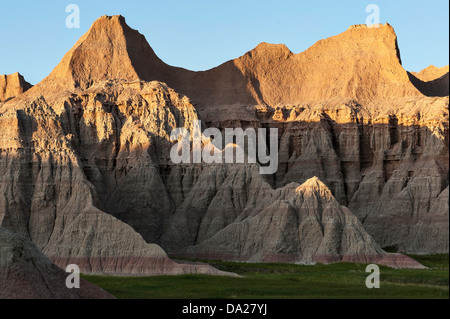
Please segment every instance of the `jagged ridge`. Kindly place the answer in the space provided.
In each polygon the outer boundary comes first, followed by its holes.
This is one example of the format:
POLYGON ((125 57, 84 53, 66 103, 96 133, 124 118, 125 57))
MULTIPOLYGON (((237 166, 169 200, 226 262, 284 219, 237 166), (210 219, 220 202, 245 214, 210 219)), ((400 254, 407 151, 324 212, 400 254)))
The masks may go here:
POLYGON ((103 16, 97 20, 87 32, 66 55, 41 86, 66 85, 84 89, 97 82, 111 79, 156 81, 163 81, 179 92, 187 95, 202 107, 236 104, 243 105, 262 104, 275 105, 340 98, 363 100, 371 100, 381 97, 417 96, 421 93, 412 85, 406 72, 402 67, 395 32, 389 24, 372 27, 360 26, 352 28, 336 36, 319 41, 306 51, 298 54, 293 54, 286 46, 263 43, 241 57, 223 64, 209 71, 196 72, 170 66, 159 59, 146 41, 144 36, 129 27, 122 16, 103 16))

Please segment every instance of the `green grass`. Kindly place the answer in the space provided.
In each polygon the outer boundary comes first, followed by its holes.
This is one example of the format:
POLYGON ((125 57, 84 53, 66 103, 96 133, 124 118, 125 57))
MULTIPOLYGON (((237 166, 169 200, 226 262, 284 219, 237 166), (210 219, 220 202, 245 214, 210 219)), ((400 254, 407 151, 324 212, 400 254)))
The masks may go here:
POLYGON ((435 255, 408 255, 411 257, 424 265, 424 266, 429 267, 435 269, 449 270, 449 254, 437 254, 435 255))
POLYGON ((445 255, 421 256, 411 256, 430 268, 421 270, 403 269, 396 269, 380 266, 380 289, 368 289, 365 285, 365 281, 368 274, 365 270, 366 265, 353 263, 346 263, 306 265, 278 264, 261 264, 209 261, 215 268, 236 273, 244 277, 238 278, 202 275, 159 276, 147 277, 127 277, 83 275, 83 278, 101 287, 119 298, 158 298, 167 299, 240 298, 264 299, 279 298, 287 299, 295 298, 449 298, 449 254, 445 255))

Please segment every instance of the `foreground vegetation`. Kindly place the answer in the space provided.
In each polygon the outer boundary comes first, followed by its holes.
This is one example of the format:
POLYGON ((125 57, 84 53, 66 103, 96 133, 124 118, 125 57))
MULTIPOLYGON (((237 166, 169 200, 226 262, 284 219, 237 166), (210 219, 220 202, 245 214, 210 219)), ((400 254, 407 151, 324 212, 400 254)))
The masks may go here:
POLYGON ((272 264, 258 264, 212 261, 207 261, 215 267, 222 270, 237 273, 243 277, 237 278, 203 275, 160 276, 148 277, 124 277, 83 275, 83 278, 99 286, 119 298, 201 299, 206 298, 281 298, 285 299, 292 298, 449 298, 449 254, 426 256, 411 256, 429 268, 420 270, 402 269, 396 269, 380 266, 380 279, 381 287, 377 289, 366 289, 365 281, 369 273, 365 272, 366 265, 353 263, 320 264, 312 265, 272 264))

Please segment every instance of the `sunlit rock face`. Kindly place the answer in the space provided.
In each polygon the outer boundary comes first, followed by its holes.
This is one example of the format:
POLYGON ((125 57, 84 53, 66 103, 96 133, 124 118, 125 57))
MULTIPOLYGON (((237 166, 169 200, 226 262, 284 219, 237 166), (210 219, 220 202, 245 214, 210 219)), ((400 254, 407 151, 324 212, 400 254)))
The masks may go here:
POLYGON ((165 254, 239 260, 296 262, 303 263, 344 261, 375 262, 398 267, 420 266, 402 255, 386 254, 381 247, 394 247, 400 251, 420 253, 448 252, 448 96, 426 96, 402 67, 395 33, 389 24, 377 28, 353 27, 338 36, 320 41, 304 52, 295 55, 282 45, 261 44, 243 56, 208 71, 195 72, 166 65, 155 54, 142 35, 130 28, 120 16, 104 17, 97 20, 46 79, 18 96, 0 104, 0 224, 29 239, 60 267, 74 260, 89 272, 148 274, 177 273, 220 273, 212 267, 176 264, 165 254), (259 172, 260 163, 199 163, 175 164, 169 156, 175 141, 170 140, 171 131, 179 127, 191 132, 197 120, 206 128, 278 129, 278 168, 275 174, 263 175, 259 172))
POLYGON ((22 75, 17 72, 13 74, 7 75, 0 75, 0 103, 10 100, 26 91, 33 86, 25 80, 22 75))

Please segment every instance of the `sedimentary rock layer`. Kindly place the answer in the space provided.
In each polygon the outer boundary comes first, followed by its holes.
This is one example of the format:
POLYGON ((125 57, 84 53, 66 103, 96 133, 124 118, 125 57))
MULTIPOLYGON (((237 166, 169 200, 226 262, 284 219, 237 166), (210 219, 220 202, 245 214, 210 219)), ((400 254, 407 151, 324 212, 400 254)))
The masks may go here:
POLYGON ((0 75, 0 103, 11 99, 21 94, 33 86, 25 81, 22 75, 18 73, 7 75, 0 75))
POLYGON ((448 252, 448 159, 448 97, 425 97, 402 66, 395 33, 390 25, 355 26, 341 34, 318 42, 305 52, 294 54, 282 45, 263 44, 239 58, 208 71, 196 72, 168 66, 157 57, 142 35, 129 27, 122 16, 104 17, 97 20, 46 79, 14 99, 0 105, 0 224, 30 239, 59 266, 78 261, 85 271, 136 274, 183 273, 189 272, 219 273, 210 267, 182 266, 170 261, 159 246, 171 254, 262 261, 312 262, 353 261, 386 263, 392 266, 418 266, 405 256, 386 254, 380 247, 394 246, 401 251, 428 253, 448 252), (172 129, 181 128, 192 131, 195 120, 202 120, 202 128, 278 128, 278 171, 272 175, 260 175, 257 164, 174 164, 170 158, 172 129))
MULTIPOLYGON (((275 191, 265 193, 263 198, 259 198, 254 207, 248 207, 236 222, 230 224, 195 246, 189 247, 186 254, 204 258, 243 260, 253 262, 284 262, 307 263, 319 262, 326 263, 343 261, 369 263, 378 262, 394 267, 399 266, 392 257, 385 253, 372 238, 368 235, 359 221, 346 207, 342 206, 336 201, 327 187, 315 176, 299 186, 293 183, 275 191)), ((210 221, 209 228, 221 222, 221 218, 215 214, 210 221)), ((421 265, 413 260, 403 256, 403 260, 408 260, 410 267, 421 267, 421 265)))
POLYGON ((209 266, 186 265, 172 262, 159 246, 149 244, 131 227, 111 215, 120 216, 124 209, 131 211, 126 217, 134 227, 133 216, 137 216, 144 234, 151 243, 160 236, 168 213, 163 197, 165 189, 156 165, 158 158, 148 150, 165 146, 157 141, 167 138, 166 132, 171 127, 184 126, 189 128, 190 118, 195 116, 195 111, 188 101, 160 83, 138 83, 121 84, 107 83, 94 89, 91 95, 86 91, 83 97, 72 95, 50 107, 42 95, 31 103, 15 104, 1 115, 0 120, 3 129, 0 138, 2 142, 0 168, 1 175, 0 224, 17 232, 30 239, 57 265, 64 268, 69 263, 78 263, 82 271, 93 272, 152 275, 157 274, 199 273, 224 274, 209 266), (120 107, 107 108, 108 112, 104 113, 107 93, 112 91, 118 95, 120 107), (115 192, 126 194, 131 194, 127 201, 115 202, 115 192), (136 196, 155 207, 152 215, 152 208, 136 200, 136 196), (111 207, 107 214, 96 207, 107 207, 111 207), (133 176, 140 181, 141 185, 132 180, 133 176))
POLYGON ((91 299, 95 298, 110 299, 114 297, 100 288, 80 278, 80 284, 79 288, 73 288, 69 289, 66 285, 66 279, 70 274, 59 268, 50 262, 46 256, 32 243, 24 237, 4 228, 0 227, 0 299, 91 299))

